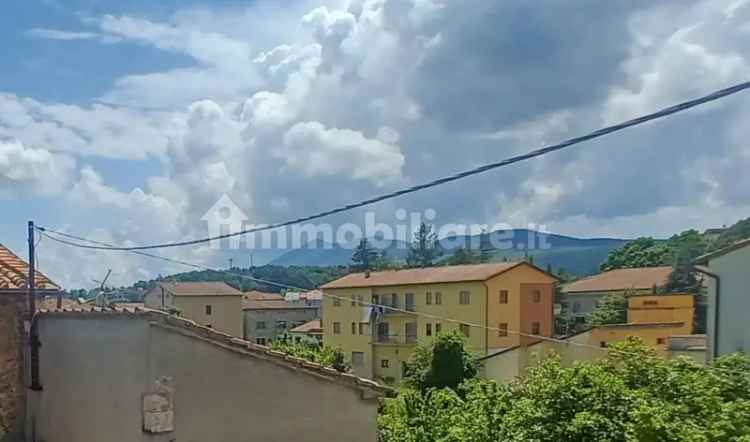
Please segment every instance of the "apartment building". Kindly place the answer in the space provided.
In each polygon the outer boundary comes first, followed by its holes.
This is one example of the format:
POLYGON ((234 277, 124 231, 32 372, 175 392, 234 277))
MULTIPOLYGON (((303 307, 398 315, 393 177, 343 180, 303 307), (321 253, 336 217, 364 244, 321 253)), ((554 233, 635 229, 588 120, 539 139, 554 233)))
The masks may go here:
POLYGON ((243 337, 243 312, 242 307, 243 293, 223 282, 162 282, 144 295, 144 306, 148 308, 166 311, 187 318, 207 327, 212 328, 237 337, 243 337))
POLYGON ((553 332, 553 307, 556 277, 527 262, 512 262, 438 267, 351 274, 322 286, 325 296, 323 302, 323 337, 325 345, 340 348, 348 355, 356 374, 366 378, 380 378, 395 383, 403 377, 403 366, 418 343, 428 342, 440 333, 458 329, 465 337, 468 350, 484 355, 502 349, 531 343, 537 340, 519 336, 518 331, 527 334, 551 336, 553 332))

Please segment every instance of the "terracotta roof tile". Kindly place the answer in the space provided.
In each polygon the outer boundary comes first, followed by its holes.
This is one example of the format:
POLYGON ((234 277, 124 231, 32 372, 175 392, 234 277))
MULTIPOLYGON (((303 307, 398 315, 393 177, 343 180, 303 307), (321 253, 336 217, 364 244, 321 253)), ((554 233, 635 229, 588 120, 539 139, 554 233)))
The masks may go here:
POLYGON ((321 320, 317 319, 303 324, 290 330, 290 332, 303 333, 322 333, 322 327, 321 320))
MULTIPOLYGON (((6 247, 0 244, 0 289, 24 289, 27 287, 28 272, 29 267, 27 263, 6 247)), ((38 289, 59 290, 60 286, 56 284, 40 272, 36 272, 36 285, 38 289)))
POLYGON ((708 264, 712 260, 732 252, 739 249, 746 247, 750 247, 750 238, 746 238, 735 242, 718 250, 708 253, 699 257, 694 260, 694 263, 699 264, 708 264))
POLYGON ((176 296, 241 296, 243 293, 223 282, 160 282, 159 286, 176 296))
POLYGON ((269 310, 292 309, 316 309, 316 307, 307 305, 307 304, 294 303, 283 300, 257 300, 243 299, 243 310, 269 310))
POLYGON ((544 273, 544 271, 526 262, 506 262, 497 263, 435 267, 372 272, 368 276, 364 273, 353 273, 321 286, 321 289, 347 288, 404 285, 415 284, 460 282, 473 281, 483 281, 521 265, 528 265, 544 273))
POLYGON ((672 271, 672 267, 666 266, 660 267, 636 268, 618 269, 609 271, 579 280, 569 284, 563 287, 563 292, 570 294, 589 292, 622 291, 622 290, 635 289, 644 290, 653 288, 654 285, 658 286, 662 286, 666 283, 669 276, 672 271))
POLYGON ((282 295, 275 293, 269 293, 258 291, 251 291, 243 293, 243 299, 254 301, 263 301, 276 300, 274 301, 284 300, 284 297, 282 295))

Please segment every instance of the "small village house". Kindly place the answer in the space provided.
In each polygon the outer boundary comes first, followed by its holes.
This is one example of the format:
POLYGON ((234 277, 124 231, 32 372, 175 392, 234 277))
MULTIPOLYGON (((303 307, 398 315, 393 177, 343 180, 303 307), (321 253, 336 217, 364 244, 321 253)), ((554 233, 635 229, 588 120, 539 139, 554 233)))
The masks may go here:
POLYGON ((403 377, 403 366, 417 344, 429 342, 440 333, 458 330, 466 337, 466 345, 470 351, 483 355, 502 349, 533 343, 536 339, 519 336, 518 332, 534 335, 551 336, 553 331, 553 300, 557 278, 527 262, 501 263, 437 267, 350 274, 322 286, 325 295, 323 302, 323 341, 326 346, 339 347, 347 354, 355 372, 362 377, 384 379, 390 382, 397 382, 403 377), (419 315, 423 313, 453 320, 449 321, 419 315), (478 324, 485 328, 473 327, 469 324, 478 324))
POLYGON ((289 331, 318 317, 318 308, 302 303, 294 303, 283 300, 274 299, 260 300, 245 298, 242 302, 244 335, 245 339, 260 345, 268 345, 273 341, 283 336, 287 336, 289 331))
POLYGON ((144 296, 144 307, 170 312, 192 320, 204 326, 211 328, 239 337, 243 336, 242 304, 243 296, 241 292, 223 282, 160 282, 144 296))
POLYGON ((322 325, 320 319, 316 319, 293 328, 288 332, 292 340, 297 343, 305 343, 318 345, 322 345, 323 335, 322 325))
MULTIPOLYGON (((29 267, 27 263, 8 248, 0 243, 0 429, 9 440, 22 437, 25 424, 26 390, 28 383, 25 374, 27 367, 26 361, 28 357, 28 341, 24 323, 29 318, 28 292, 27 288, 29 267)), ((42 308, 48 305, 56 306, 60 303, 67 307, 71 301, 62 298, 61 287, 37 270, 35 279, 37 290, 37 308, 42 308)))
POLYGON ((608 295, 643 294, 653 293, 655 289, 664 285, 672 271, 672 267, 668 266, 654 267, 617 269, 604 272, 564 285, 561 289, 567 309, 565 309, 565 319, 580 326, 584 325, 587 318, 597 307, 602 299, 608 295))
POLYGON ((88 310, 39 312, 34 322, 41 344, 38 382, 42 388, 31 392, 27 434, 39 441, 111 442, 134 441, 234 442, 247 440, 315 442, 346 441, 377 442, 378 397, 390 394, 389 390, 373 382, 270 350, 186 319, 155 310, 118 310, 93 307, 88 310), (337 405, 321 407, 321 403, 337 405))
POLYGON ((748 327, 748 312, 750 312, 750 237, 696 259, 697 270, 705 276, 704 281, 708 291, 708 302, 707 323, 709 355, 715 357, 738 351, 750 351, 750 327, 748 327))

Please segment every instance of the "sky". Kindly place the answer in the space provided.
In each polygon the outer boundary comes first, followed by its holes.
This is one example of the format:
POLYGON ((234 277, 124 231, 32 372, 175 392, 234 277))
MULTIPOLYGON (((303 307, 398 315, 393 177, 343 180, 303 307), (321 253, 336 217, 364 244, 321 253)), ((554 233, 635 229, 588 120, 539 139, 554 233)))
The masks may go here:
MULTIPOLYGON (((272 223, 319 211, 514 155, 750 79, 750 0, 599 1, 585 0, 531 2, 519 0, 183 1, 30 0, 5 3, 0 28, 0 242, 25 256, 26 221, 115 244, 144 244, 204 237, 210 232, 204 214, 225 194, 241 208, 251 224, 272 223)), ((665 237, 685 229, 719 227, 750 216, 750 94, 746 93, 665 120, 651 123, 553 154, 437 188, 375 205, 368 210, 384 222, 394 222, 399 209, 415 212, 434 211, 436 224, 502 223, 517 227, 540 225, 550 232, 583 237, 665 237)), ((75 250, 43 239, 39 246, 39 268, 68 289, 91 285, 111 268, 113 285, 122 285, 185 269, 131 254, 75 250)), ((226 265, 227 252, 203 246, 166 250, 164 255, 212 266, 226 265)), ((326 219, 335 227, 346 222, 363 223, 363 210, 326 219)), ((258 260, 273 255, 258 250, 258 260)))

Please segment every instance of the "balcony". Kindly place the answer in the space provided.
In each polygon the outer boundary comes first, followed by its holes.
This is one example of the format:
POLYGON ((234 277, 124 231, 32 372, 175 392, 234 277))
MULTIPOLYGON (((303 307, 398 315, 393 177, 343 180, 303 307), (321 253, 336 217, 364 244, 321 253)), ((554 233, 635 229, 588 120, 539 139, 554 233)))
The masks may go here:
POLYGON ((417 335, 376 335, 374 342, 376 344, 393 344, 397 345, 412 344, 417 344, 417 335))

